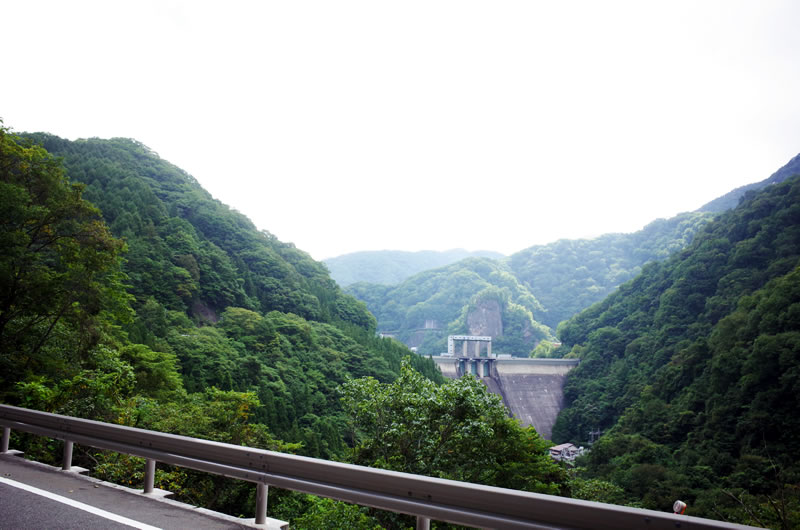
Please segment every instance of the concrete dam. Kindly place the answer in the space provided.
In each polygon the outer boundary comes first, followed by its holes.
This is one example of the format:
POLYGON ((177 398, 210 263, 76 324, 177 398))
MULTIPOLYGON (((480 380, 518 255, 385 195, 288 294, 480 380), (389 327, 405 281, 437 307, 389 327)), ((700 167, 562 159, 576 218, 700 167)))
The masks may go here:
POLYGON ((524 426, 533 425, 539 434, 547 439, 551 438, 553 426, 558 414, 564 405, 563 389, 567 373, 580 363, 578 359, 540 359, 518 358, 497 358, 489 353, 486 357, 448 356, 433 357, 445 377, 456 378, 468 373, 473 374, 487 386, 490 391, 500 396, 508 409, 524 426))

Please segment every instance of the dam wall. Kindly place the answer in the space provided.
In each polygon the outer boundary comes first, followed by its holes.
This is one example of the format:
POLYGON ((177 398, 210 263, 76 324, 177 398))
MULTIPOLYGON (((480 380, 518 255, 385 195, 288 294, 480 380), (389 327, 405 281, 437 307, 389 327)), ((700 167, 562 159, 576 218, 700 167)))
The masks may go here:
POLYGON ((463 359, 451 357, 433 357, 445 377, 455 378, 467 373, 472 373, 487 386, 490 391, 501 396, 510 413, 524 425, 533 425, 537 432, 546 439, 550 439, 553 426, 560 410, 564 407, 563 389, 567 373, 580 363, 578 359, 497 359, 493 358, 463 359), (477 366, 474 370, 471 365, 477 366))
POLYGON ((524 374, 555 375, 565 375, 580 363, 578 359, 512 359, 497 359, 494 363, 498 373, 503 375, 524 374))
POLYGON ((441 363, 435 356, 433 359, 435 360, 437 365, 440 369, 443 375, 448 378, 454 379, 460 376, 458 372, 458 364, 457 359, 451 358, 446 359, 444 358, 437 358, 442 359, 441 363))

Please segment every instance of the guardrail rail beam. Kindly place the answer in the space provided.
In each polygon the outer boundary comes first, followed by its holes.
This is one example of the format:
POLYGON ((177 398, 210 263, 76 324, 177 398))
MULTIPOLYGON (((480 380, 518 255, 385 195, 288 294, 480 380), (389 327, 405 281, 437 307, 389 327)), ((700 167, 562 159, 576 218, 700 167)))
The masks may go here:
POLYGON ((558 528, 609 530, 644 527, 650 530, 713 530, 755 528, 714 520, 567 498, 423 476, 294 455, 70 417, 0 404, 0 424, 3 428, 3 448, 7 450, 9 428, 65 440, 65 466, 67 462, 67 445, 75 443, 147 458, 145 490, 152 488, 156 461, 257 483, 256 523, 266 522, 268 485, 331 498, 346 502, 416 516, 418 529, 428 529, 432 520, 483 528, 553 529, 558 528))

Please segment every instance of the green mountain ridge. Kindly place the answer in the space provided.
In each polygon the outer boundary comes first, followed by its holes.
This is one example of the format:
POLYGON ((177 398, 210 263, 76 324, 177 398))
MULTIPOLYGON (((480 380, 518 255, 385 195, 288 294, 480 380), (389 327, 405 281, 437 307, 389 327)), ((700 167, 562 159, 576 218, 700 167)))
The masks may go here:
POLYGON ((587 467, 588 475, 621 484, 628 498, 650 508, 665 509, 677 497, 694 507, 693 513, 714 518, 725 512, 731 520, 790 528, 800 522, 800 499, 797 488, 800 471, 796 462, 800 429, 797 419, 800 391, 800 175, 744 195, 739 205, 703 227, 688 247, 665 261, 647 264, 640 275, 623 285, 610 296, 568 320, 558 331, 565 350, 583 360, 570 375, 564 391, 567 403, 554 428, 554 441, 588 441, 590 431, 602 430, 605 434, 594 446, 587 467))
MULTIPOLYGON (((547 456, 548 442, 510 418, 500 400, 474 379, 446 383, 432 361, 413 354, 398 341, 376 337, 374 319, 360 302, 342 292, 321 263, 263 231, 256 231, 248 219, 215 200, 191 177, 135 141, 125 139, 68 141, 46 134, 16 136, 0 125, 0 339, 0 401, 30 408, 164 432, 460 480, 538 492, 569 494, 566 473, 547 456), (43 143, 62 158, 58 160, 31 139, 43 143)), ((407 527, 411 518, 270 487, 270 516, 290 520, 296 528, 407 527)), ((252 513, 256 492, 250 483, 160 464, 155 477, 156 487, 169 488, 181 501, 232 514, 252 513)), ((87 467, 95 477, 133 487, 141 484, 143 460, 127 455, 78 447, 73 463, 87 467)), ((34 459, 55 464, 61 442, 13 431, 10 443, 34 459)))
POLYGON ((392 334, 405 343, 418 348, 419 353, 427 355, 446 351, 447 335, 469 333, 494 335, 493 352, 526 356, 541 339, 553 338, 550 330, 536 322, 534 315, 542 310, 541 305, 531 293, 513 277, 509 269, 500 262, 487 258, 468 258, 453 264, 420 273, 395 286, 389 286, 360 283, 351 285, 344 290, 365 302, 378 320, 381 330, 392 334), (469 318, 477 313, 484 313, 484 318, 469 318))
POLYGON ((462 249, 452 249, 445 251, 434 251, 426 250, 413 252, 390 250, 355 252, 327 259, 323 261, 330 271, 331 276, 340 285, 344 287, 354 283, 362 282, 385 285, 394 285, 420 272, 431 269, 442 267, 469 257, 485 257, 499 259, 505 256, 497 252, 489 251, 469 251, 462 249))
POLYGON ((85 196, 100 208, 113 233, 128 240, 130 248, 127 270, 136 294, 139 282, 162 282, 156 292, 169 309, 187 310, 191 316, 196 317, 194 304, 207 307, 213 320, 215 314, 231 304, 258 310, 289 310, 308 319, 324 321, 344 317, 354 319, 358 325, 370 326, 370 316, 363 310, 357 315, 356 303, 350 311, 337 311, 348 300, 331 281, 324 267, 290 244, 282 243, 266 231, 259 232, 246 217, 215 200, 188 174, 161 159, 137 141, 125 139, 67 141, 50 135, 37 134, 28 136, 57 156, 62 156, 70 179, 87 185, 85 196), (208 260, 192 262, 190 247, 198 245, 209 252, 208 260), (170 254, 172 263, 156 264, 146 257, 156 246, 159 255, 170 254))
POLYGON ((736 207, 744 195, 749 191, 757 191, 765 187, 773 184, 777 184, 797 174, 800 174, 800 154, 798 154, 769 177, 761 181, 739 187, 711 201, 702 206, 696 211, 701 212, 710 212, 719 213, 727 210, 736 207))
POLYGON ((437 354, 444 350, 447 333, 469 333, 468 316, 477 312, 473 298, 490 286, 507 291, 499 325, 482 326, 473 319, 472 329, 503 331, 494 337, 493 351, 527 357, 539 341, 552 339, 553 331, 559 323, 608 295, 622 283, 636 276, 646 262, 665 258, 687 245, 701 226, 714 217, 709 213, 684 213, 667 220, 656 220, 634 234, 608 234, 592 240, 562 240, 546 245, 533 246, 502 260, 469 258, 443 267, 419 273, 394 286, 379 285, 362 282, 349 285, 344 290, 364 302, 377 319, 379 330, 391 333, 406 344, 419 348, 420 353, 437 354), (530 313, 530 318, 523 317, 518 309, 508 303, 520 306, 530 313))
POLYGON ((628 234, 606 234, 595 239, 572 240, 560 240, 550 244, 534 246, 516 253, 508 258, 510 268, 520 282, 524 284, 542 304, 546 311, 540 318, 543 323, 555 329, 559 323, 592 304, 603 299, 621 284, 636 276, 647 262, 664 259, 689 244, 699 228, 714 216, 708 213, 683 213, 668 219, 658 219, 636 232, 628 234))
MULTIPOLYGON (((118 341, 128 345, 129 361, 135 364, 139 356, 172 359, 187 392, 202 392, 211 387, 234 392, 252 392, 260 401, 252 414, 280 438, 303 443, 306 455, 331 457, 343 451, 344 424, 336 388, 348 378, 372 375, 385 382, 397 377, 406 348, 395 341, 375 337, 375 320, 363 304, 343 292, 329 276, 324 265, 311 259, 308 254, 254 227, 250 220, 211 197, 190 175, 165 161, 137 141, 126 139, 68 141, 46 133, 24 135, 61 158, 70 181, 84 185, 83 195, 99 208, 113 235, 122 238, 127 248, 121 268, 126 277, 134 318, 121 327, 118 341)), ((412 364, 434 380, 442 380, 434 365, 414 355, 412 364)), ((3 388, 9 390, 7 381, 26 377, 15 369, 9 372, 3 388)), ((46 409, 57 404, 44 402, 37 406, 46 409)))
MULTIPOLYGON (((664 259, 687 246, 699 229, 716 215, 735 206, 748 190, 754 191, 781 182, 800 171, 800 154, 766 179, 734 190, 706 204, 694 212, 685 212, 668 219, 657 219, 638 231, 627 234, 606 234, 593 239, 561 240, 549 244, 532 246, 501 259, 507 272, 511 273, 539 303, 534 315, 535 320, 555 330, 560 323, 609 295, 620 285, 638 275, 646 263, 664 259)), ((409 339, 411 328, 403 324, 399 313, 411 310, 412 305, 422 303, 424 298, 411 300, 404 297, 402 302, 385 297, 386 308, 381 306, 381 297, 394 290, 363 285, 386 282, 369 281, 371 277, 378 275, 375 269, 391 269, 398 266, 392 259, 406 259, 390 253, 379 254, 379 261, 372 260, 372 253, 355 253, 358 257, 347 270, 347 284, 356 283, 360 285, 347 290, 368 304, 371 311, 378 319, 378 329, 395 331, 402 340, 416 346, 419 341, 409 339)), ((408 289, 418 291, 423 288, 400 287, 400 283, 417 281, 411 277, 395 285, 400 292, 408 289)), ((450 296, 454 305, 462 304, 464 296, 450 296)), ((449 311, 453 314, 459 310, 455 307, 449 311)))

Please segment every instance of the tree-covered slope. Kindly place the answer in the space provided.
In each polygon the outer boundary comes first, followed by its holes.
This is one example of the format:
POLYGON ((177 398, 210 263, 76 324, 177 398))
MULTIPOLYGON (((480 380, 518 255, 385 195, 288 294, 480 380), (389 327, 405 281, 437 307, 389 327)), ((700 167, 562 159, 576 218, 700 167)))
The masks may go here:
POLYGON ((799 154, 765 180, 739 187, 713 200, 699 208, 697 212, 711 212, 718 213, 736 207, 743 196, 749 191, 757 191, 767 186, 779 183, 795 175, 800 174, 800 154, 799 154))
POLYGON ((491 286, 506 290, 507 294, 498 298, 506 325, 501 336, 494 337, 493 351, 526 356, 537 342, 548 337, 559 323, 606 296, 622 283, 637 275, 646 262, 663 259, 686 246, 700 227, 714 216, 709 213, 685 213, 667 220, 657 220, 634 234, 608 234, 592 240, 561 240, 551 244, 531 247, 501 261, 486 259, 466 259, 447 266, 419 273, 394 286, 358 282, 344 289, 364 302, 377 319, 379 330, 392 333, 401 340, 427 354, 443 352, 445 334, 464 333, 481 326, 470 326, 469 317, 478 313, 488 314, 486 307, 479 308, 478 292, 491 286), (531 320, 523 312, 531 312, 531 320))
POLYGON ((331 276, 339 285, 344 286, 360 282, 385 285, 395 285, 420 272, 445 266, 469 257, 484 257, 498 259, 504 257, 500 253, 488 251, 476 251, 472 252, 461 249, 455 249, 446 251, 422 251, 414 252, 386 250, 357 252, 323 260, 330 271, 331 276))
MULTIPOLYGON (((344 423, 336 389, 345 379, 370 375, 387 382, 398 376, 401 358, 409 351, 397 342, 375 337, 375 320, 363 304, 343 292, 329 276, 325 267, 292 245, 280 242, 268 232, 258 231, 246 217, 213 199, 193 178, 132 139, 67 141, 50 135, 34 134, 26 136, 62 158, 67 178, 84 186, 83 196, 97 205, 112 233, 126 243, 122 268, 134 318, 122 324, 115 349, 145 380, 149 370, 137 365, 144 358, 170 356, 181 376, 181 386, 191 393, 215 387, 225 391, 253 392, 260 404, 253 411, 254 419, 285 440, 304 443, 303 453, 332 457, 343 450, 344 423)), ((434 380, 440 378, 432 363, 414 356, 414 365, 434 380)))
POLYGON ((711 218, 711 214, 685 213, 666 220, 662 219, 654 221, 638 232, 627 234, 607 234, 594 239, 574 240, 560 240, 550 244, 534 246, 513 254, 508 261, 511 270, 519 281, 539 300, 546 311, 538 316, 541 322, 555 329, 560 322, 607 296, 621 284, 637 275, 646 262, 663 259, 686 246, 700 227, 711 218))
POLYGON ((137 298, 148 293, 169 309, 186 310, 192 317, 214 321, 215 315, 230 304, 265 312, 275 310, 294 313, 308 319, 327 322, 344 321, 363 327, 374 326, 374 321, 362 304, 345 295, 331 280, 324 266, 290 244, 282 243, 267 231, 258 231, 248 218, 214 199, 188 174, 165 161, 137 141, 118 138, 109 140, 91 139, 72 142, 48 135, 28 135, 54 155, 62 157, 69 179, 87 184, 85 197, 99 207, 114 234, 125 239, 129 246, 126 269, 137 298))
POLYGON ((745 195, 740 205, 704 227, 689 247, 666 261, 647 264, 641 274, 604 300, 574 317, 560 328, 560 338, 583 362, 570 374, 565 390, 567 408, 561 413, 554 430, 554 440, 587 441, 589 431, 599 429, 607 433, 593 448, 588 472, 621 484, 631 499, 653 508, 664 509, 678 497, 691 503, 698 514, 788 527, 791 514, 796 525, 798 512, 797 485, 800 469, 796 462, 800 436, 797 414, 800 404, 800 176, 745 195))
POLYGON ((506 267, 499 262, 488 258, 469 258, 450 265, 418 274, 395 286, 390 286, 359 283, 349 286, 346 290, 365 302, 378 320, 381 330, 392 333, 405 343, 419 348, 419 353, 436 354, 446 351, 446 335, 468 333, 493 336, 493 352, 527 356, 538 341, 550 337, 550 331, 535 320, 542 307, 525 287, 518 282, 506 267))
MULTIPOLYGON (((70 182, 62 165, 41 147, 8 132, 0 124, 0 402, 58 413, 243 445, 305 454, 454 478, 469 478, 489 485, 568 493, 565 474, 545 453, 547 443, 534 431, 508 418, 503 404, 474 379, 445 384, 432 361, 411 354, 397 341, 375 337, 373 321, 361 304, 341 292, 322 267, 297 250, 253 229, 247 220, 210 199, 192 179, 131 140, 69 142, 37 134, 63 155, 69 170, 90 184, 70 182), (485 437, 477 448, 492 444, 491 458, 470 470, 470 459, 459 452, 471 431, 485 437), (360 421, 374 414, 381 417, 397 409, 403 412, 373 431, 360 421), (100 213, 84 196, 93 195, 124 240, 113 236, 100 213), (449 448, 462 456, 432 460, 427 457, 449 448), (369 458, 364 450, 382 444, 382 457, 369 458), (290 283, 291 290, 266 289, 275 280, 290 283), (387 389, 355 396, 348 388, 387 389), (416 465, 421 458, 429 461, 423 470, 416 465)), ((378 521, 406 526, 408 520, 280 489, 270 491, 270 515, 291 521, 297 528, 375 527, 378 521)), ((233 514, 252 513, 256 493, 251 484, 166 465, 158 468, 154 486, 170 489, 180 500, 233 514)), ((89 468, 93 476, 135 487, 141 487, 143 459, 76 446, 75 463, 89 468)), ((13 431, 10 443, 35 459, 55 464, 60 442, 13 431)))

